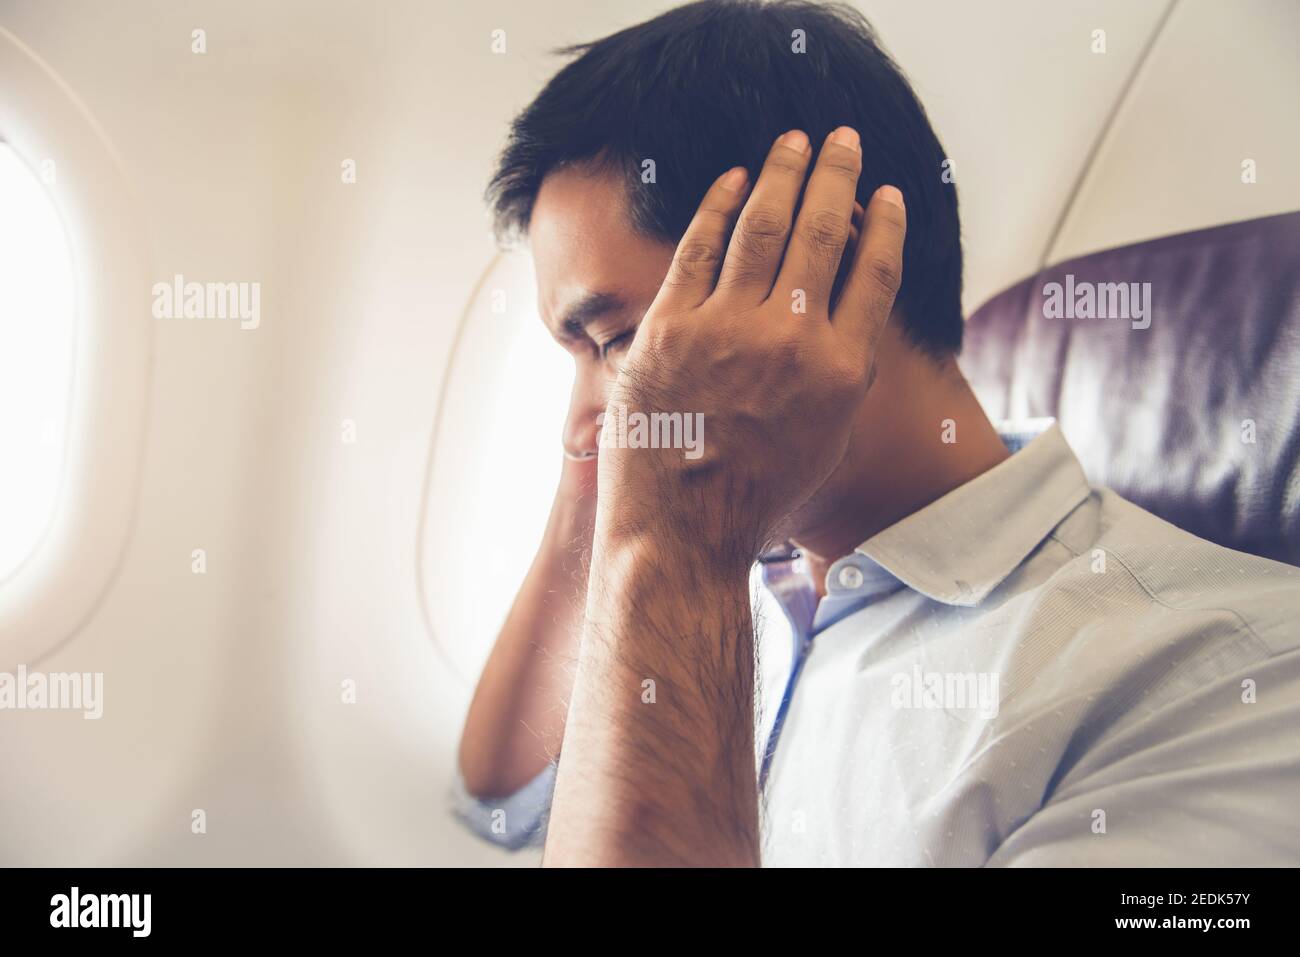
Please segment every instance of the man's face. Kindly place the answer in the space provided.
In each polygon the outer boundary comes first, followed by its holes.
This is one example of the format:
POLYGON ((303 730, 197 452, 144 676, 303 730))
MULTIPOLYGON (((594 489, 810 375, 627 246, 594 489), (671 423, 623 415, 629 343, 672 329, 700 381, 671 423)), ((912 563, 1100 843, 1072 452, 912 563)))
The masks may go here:
MULTIPOLYGON (((541 317, 554 338, 575 358, 575 380, 563 435, 564 450, 573 458, 596 459, 598 435, 597 416, 604 412, 612 386, 641 319, 654 300, 674 254, 675 244, 647 239, 630 228, 622 183, 584 167, 570 167, 547 175, 535 201, 529 229, 541 317)), ((878 407, 898 391, 890 380, 908 355, 896 337, 895 322, 882 335, 878 380, 861 407, 846 412, 854 416, 856 437, 846 459, 817 494, 792 515, 780 531, 785 537, 796 539, 801 531, 836 523, 843 501, 861 490, 865 450, 897 446, 897 438, 889 433, 891 417, 879 415, 878 407)))
POLYGON ((597 416, 605 410, 609 392, 640 321, 657 294, 674 254, 674 245, 644 238, 630 228, 622 184, 583 167, 568 167, 546 176, 533 207, 529 230, 536 275, 541 318, 553 336, 575 359, 575 380, 563 435, 564 450, 572 457, 593 457, 597 449, 597 416))

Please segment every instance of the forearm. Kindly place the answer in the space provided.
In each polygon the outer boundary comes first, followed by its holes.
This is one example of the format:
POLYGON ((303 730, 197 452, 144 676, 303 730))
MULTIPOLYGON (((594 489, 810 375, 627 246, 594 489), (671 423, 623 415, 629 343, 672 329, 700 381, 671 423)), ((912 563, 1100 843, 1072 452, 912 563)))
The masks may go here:
POLYGON ((570 517, 556 512, 548 526, 544 540, 503 625, 479 681, 463 730, 459 755, 461 771, 467 791, 482 798, 510 795, 535 777, 558 752, 564 732, 565 711, 573 679, 586 585, 586 560, 576 542, 581 536, 570 517))
POLYGON ((586 617, 544 859, 546 865, 638 866, 679 865, 747 866, 758 865, 758 804, 754 741, 754 644, 746 565, 706 567, 698 556, 648 541, 633 547, 597 550, 590 582, 586 617))
POLYGON ((813 151, 807 135, 795 129, 778 138, 752 191, 746 168, 731 168, 710 187, 681 240, 659 293, 642 318, 606 405, 671 416, 679 409, 710 426, 694 457, 661 444, 602 443, 595 541, 579 659, 555 791, 544 863, 555 865, 755 865, 760 863, 754 703, 754 643, 747 587, 749 564, 789 516, 822 488, 844 459, 857 418, 844 412, 860 407, 870 385, 877 341, 889 315, 901 276, 906 221, 901 193, 889 186, 873 193, 843 293, 832 312, 830 289, 848 237, 862 147, 856 131, 842 126, 828 137, 806 189, 801 185, 813 151), (773 209, 790 212, 795 228, 773 243, 773 209), (809 308, 792 314, 793 294, 809 308))

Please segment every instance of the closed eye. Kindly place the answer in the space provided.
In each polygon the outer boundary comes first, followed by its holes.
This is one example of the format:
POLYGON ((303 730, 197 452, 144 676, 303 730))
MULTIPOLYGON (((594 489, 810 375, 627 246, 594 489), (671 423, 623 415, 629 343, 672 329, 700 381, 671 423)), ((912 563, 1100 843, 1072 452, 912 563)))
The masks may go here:
POLYGON ((612 350, 624 348, 628 345, 635 334, 635 330, 629 330, 607 341, 600 346, 600 352, 602 359, 607 358, 612 350))

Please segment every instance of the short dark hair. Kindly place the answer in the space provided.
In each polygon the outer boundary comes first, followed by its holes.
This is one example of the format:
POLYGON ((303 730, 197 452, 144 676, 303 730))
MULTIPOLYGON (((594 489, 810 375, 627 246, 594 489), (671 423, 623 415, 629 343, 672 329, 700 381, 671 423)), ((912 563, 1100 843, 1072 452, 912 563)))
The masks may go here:
POLYGON ((674 243, 682 236, 707 188, 726 168, 742 164, 755 176, 776 137, 790 128, 802 129, 816 146, 839 125, 850 125, 861 134, 863 162, 857 197, 863 204, 882 183, 901 188, 907 204, 909 227, 905 248, 903 284, 898 297, 911 341, 935 357, 959 352, 963 327, 961 305, 962 261, 955 185, 945 181, 945 153, 922 107, 900 69, 881 48, 868 21, 852 7, 795 0, 699 0, 601 39, 557 51, 577 58, 563 67, 515 120, 486 194, 499 240, 506 241, 526 233, 537 194, 547 173, 569 164, 592 162, 625 178, 632 226, 644 235, 674 243), (642 184, 642 162, 655 160, 656 185, 642 184), (805 52, 795 52, 801 36, 805 52))

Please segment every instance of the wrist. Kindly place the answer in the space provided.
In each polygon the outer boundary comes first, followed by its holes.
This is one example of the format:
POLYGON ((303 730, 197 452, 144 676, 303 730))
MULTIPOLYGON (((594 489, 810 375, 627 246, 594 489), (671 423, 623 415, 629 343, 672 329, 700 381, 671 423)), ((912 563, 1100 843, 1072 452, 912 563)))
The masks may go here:
POLYGON ((724 589, 730 586, 747 588, 749 572, 753 559, 750 549, 737 541, 697 538, 688 532, 671 524, 655 523, 634 527, 598 522, 592 553, 592 578, 607 582, 618 582, 620 589, 630 583, 637 583, 668 591, 679 590, 686 594, 704 589, 724 589))
POLYGON ((744 481, 707 462, 688 468, 678 468, 673 460, 641 451, 634 462, 630 454, 604 477, 595 524, 596 537, 613 553, 627 553, 650 561, 660 554, 697 567, 701 574, 726 578, 738 573, 747 576, 749 568, 761 552, 765 537, 764 516, 771 512, 768 490, 761 482, 744 481))

